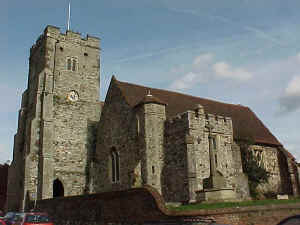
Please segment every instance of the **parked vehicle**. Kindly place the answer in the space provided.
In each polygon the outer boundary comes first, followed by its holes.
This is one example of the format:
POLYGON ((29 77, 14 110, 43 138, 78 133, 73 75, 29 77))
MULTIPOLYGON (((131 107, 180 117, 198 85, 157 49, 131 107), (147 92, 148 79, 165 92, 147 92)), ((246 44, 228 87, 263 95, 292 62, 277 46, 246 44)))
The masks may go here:
POLYGON ((15 217, 13 221, 12 225, 54 225, 47 213, 37 212, 30 212, 26 213, 18 213, 15 217))
POLYGON ((7 212, 3 218, 2 219, 6 224, 7 225, 12 225, 12 223, 15 217, 18 213, 16 212, 7 212))

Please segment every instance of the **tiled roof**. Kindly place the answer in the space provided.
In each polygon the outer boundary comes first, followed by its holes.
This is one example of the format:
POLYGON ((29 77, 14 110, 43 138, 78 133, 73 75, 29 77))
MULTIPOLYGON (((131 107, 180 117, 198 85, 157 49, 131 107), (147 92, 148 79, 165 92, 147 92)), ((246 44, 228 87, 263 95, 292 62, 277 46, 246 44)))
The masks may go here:
POLYGON ((234 138, 240 140, 253 140, 257 143, 270 145, 281 146, 281 143, 272 134, 255 114, 249 108, 244 106, 224 103, 207 99, 192 96, 170 91, 147 87, 129 83, 118 81, 113 77, 112 81, 119 87, 128 104, 133 107, 140 103, 143 97, 150 91, 153 96, 166 104, 166 114, 167 118, 171 118, 188 110, 194 110, 199 103, 204 107, 205 113, 208 113, 232 118, 234 135, 234 138))

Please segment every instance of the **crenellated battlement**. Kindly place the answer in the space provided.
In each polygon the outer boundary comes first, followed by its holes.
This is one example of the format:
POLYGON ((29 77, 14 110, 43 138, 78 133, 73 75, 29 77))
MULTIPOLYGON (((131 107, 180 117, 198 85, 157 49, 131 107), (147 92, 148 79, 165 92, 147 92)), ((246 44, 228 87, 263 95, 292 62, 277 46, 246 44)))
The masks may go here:
POLYGON ((211 114, 205 114, 205 116, 207 123, 214 124, 219 126, 223 126, 231 128, 232 126, 232 121, 231 117, 227 117, 219 115, 211 114))
POLYGON ((229 117, 218 115, 207 113, 205 113, 204 109, 201 105, 197 105, 196 109, 192 111, 193 110, 189 110, 180 114, 179 114, 172 118, 166 120, 166 127, 168 128, 176 126, 193 127, 194 130, 197 127, 203 127, 203 130, 205 125, 209 124, 213 125, 214 129, 214 132, 223 133, 232 133, 232 119, 229 117))
POLYGON ((207 113, 201 114, 199 114, 195 111, 187 110, 189 111, 183 112, 185 113, 177 114, 176 116, 166 120, 167 123, 175 123, 181 121, 187 121, 191 119, 196 120, 202 120, 205 118, 206 121, 212 124, 214 124, 223 125, 228 127, 232 127, 232 121, 231 117, 227 117, 219 115, 211 114, 207 113))
POLYGON ((81 33, 68 30, 64 33, 61 32, 60 28, 50 25, 48 25, 44 30, 43 34, 39 36, 34 45, 30 48, 30 53, 32 53, 41 46, 41 42, 42 43, 44 39, 49 37, 55 39, 59 42, 60 41, 70 41, 77 44, 84 45, 95 48, 100 49, 99 44, 100 46, 100 38, 94 37, 87 34, 84 38, 81 33))

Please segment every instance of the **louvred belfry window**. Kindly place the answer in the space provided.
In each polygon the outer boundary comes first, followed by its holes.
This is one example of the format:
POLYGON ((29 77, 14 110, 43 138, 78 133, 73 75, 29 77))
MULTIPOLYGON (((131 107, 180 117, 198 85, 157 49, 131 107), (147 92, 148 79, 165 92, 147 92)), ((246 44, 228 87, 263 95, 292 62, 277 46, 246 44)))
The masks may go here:
POLYGON ((76 58, 67 58, 67 70, 69 71, 73 71, 74 73, 77 69, 77 66, 78 62, 76 58))
POLYGON ((71 70, 72 66, 72 61, 69 57, 67 60, 67 70, 71 70))
POLYGON ((76 71, 76 66, 77 62, 76 59, 71 60, 73 61, 72 66, 72 71, 76 71))

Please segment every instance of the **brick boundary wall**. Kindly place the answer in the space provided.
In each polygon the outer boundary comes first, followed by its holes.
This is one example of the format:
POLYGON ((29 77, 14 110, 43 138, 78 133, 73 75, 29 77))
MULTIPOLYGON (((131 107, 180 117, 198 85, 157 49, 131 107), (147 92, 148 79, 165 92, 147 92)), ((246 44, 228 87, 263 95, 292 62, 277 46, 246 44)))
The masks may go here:
POLYGON ((156 190, 148 186, 141 188, 132 189, 124 191, 118 191, 79 196, 65 197, 43 200, 37 202, 37 209, 48 212, 54 220, 55 224, 64 225, 105 225, 109 224, 113 225, 158 224, 176 224, 180 225, 187 224, 199 225, 210 224, 213 220, 220 224, 241 225, 275 225, 285 218, 300 214, 300 204, 273 205, 263 206, 256 206, 236 208, 230 208, 213 210, 177 211, 172 211, 167 209, 163 199, 156 190))

